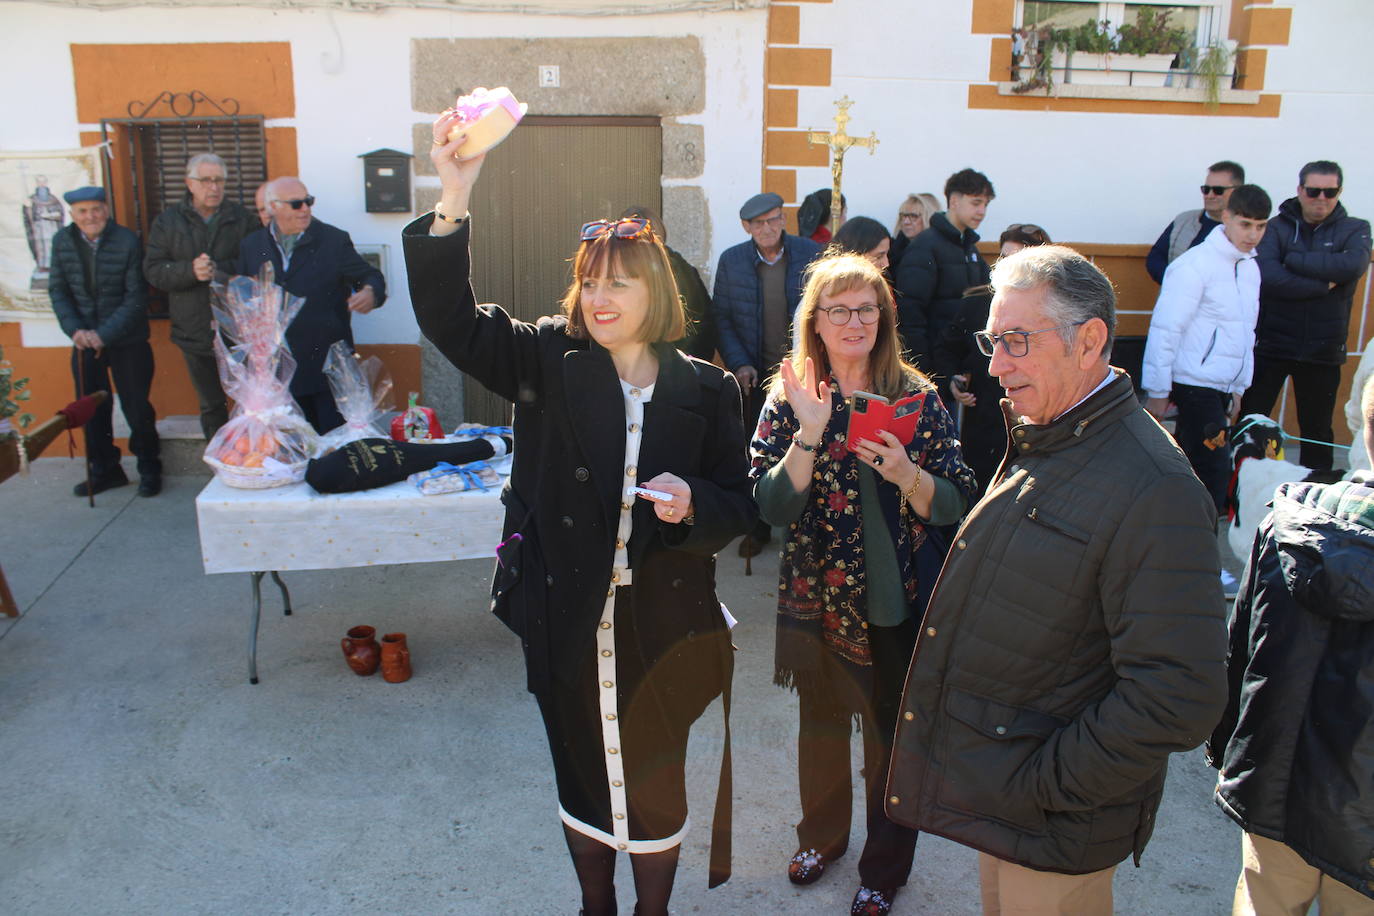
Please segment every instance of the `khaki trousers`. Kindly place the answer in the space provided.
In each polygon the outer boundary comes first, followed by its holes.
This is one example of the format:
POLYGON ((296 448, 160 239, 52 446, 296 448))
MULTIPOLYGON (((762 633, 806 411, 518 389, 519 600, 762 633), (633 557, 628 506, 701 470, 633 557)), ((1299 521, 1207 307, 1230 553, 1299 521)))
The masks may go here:
POLYGON ((1247 832, 1242 835, 1243 867, 1238 880, 1232 910, 1233 916, 1304 916, 1315 900, 1319 902, 1321 916, 1374 916, 1374 900, 1314 868, 1286 844, 1247 832))
POLYGON ((1071 875, 1034 870, 980 852, 979 857, 980 887, 984 916, 1111 916, 1113 909, 1112 882, 1116 866, 1083 875, 1071 875))

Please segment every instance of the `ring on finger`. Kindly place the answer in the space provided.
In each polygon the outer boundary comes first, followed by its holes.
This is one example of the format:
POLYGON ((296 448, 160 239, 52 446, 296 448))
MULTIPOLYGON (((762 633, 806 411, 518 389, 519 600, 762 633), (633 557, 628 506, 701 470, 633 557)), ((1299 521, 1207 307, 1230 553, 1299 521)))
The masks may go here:
POLYGON ((672 517, 675 515, 675 511, 674 507, 669 506, 665 511, 665 517, 672 517))
POLYGON ((873 464, 876 466, 881 466, 884 460, 881 455, 876 455, 873 459, 873 464))

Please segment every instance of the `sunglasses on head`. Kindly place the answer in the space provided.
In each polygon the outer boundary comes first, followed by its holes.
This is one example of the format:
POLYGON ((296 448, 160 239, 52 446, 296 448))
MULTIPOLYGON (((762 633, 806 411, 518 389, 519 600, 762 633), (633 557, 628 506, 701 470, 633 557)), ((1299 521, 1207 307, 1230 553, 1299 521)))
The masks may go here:
POLYGON ((615 220, 602 219, 585 223, 580 229, 580 240, 585 241, 592 241, 608 235, 623 239, 647 238, 651 236, 650 222, 642 218, 622 218, 615 220))
POLYGON ((1321 196, 1325 196, 1328 199, 1334 199, 1341 193, 1342 187, 1331 187, 1321 188, 1304 186, 1302 189, 1306 196, 1311 199, 1316 199, 1321 196))
POLYGON ((1004 235, 1016 235, 1027 239, 1037 244, 1044 244, 1049 240, 1044 229, 1034 224, 1013 224, 1005 230, 1004 235))
POLYGON ((1235 186, 1222 186, 1200 185, 1202 195, 1209 195, 1220 196, 1235 186))
POLYGON ((313 207, 316 197, 308 195, 303 198, 287 200, 279 200, 275 202, 288 206, 294 210, 298 210, 305 206, 313 207))

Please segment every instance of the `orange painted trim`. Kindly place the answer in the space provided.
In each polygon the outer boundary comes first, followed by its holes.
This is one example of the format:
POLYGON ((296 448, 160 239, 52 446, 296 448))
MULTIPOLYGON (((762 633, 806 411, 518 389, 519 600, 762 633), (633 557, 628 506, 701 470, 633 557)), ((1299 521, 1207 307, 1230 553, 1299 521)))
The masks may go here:
POLYGON ((968 108, 973 109, 1146 114, 1275 118, 1280 114, 1281 96, 1277 94, 1262 94, 1257 104, 1222 103, 1216 110, 1210 110, 1201 102, 1170 102, 1130 100, 1060 98, 1037 96, 1002 96, 995 85, 969 85, 968 108))
MULTIPOLYGON (((802 3, 825 4, 833 3, 833 0, 789 0, 790 3, 802 3)), ((771 5, 782 5, 775 2, 771 5)))
POLYGON ((397 410, 404 409, 409 392, 420 392, 422 403, 427 403, 422 384, 422 355, 420 346, 416 344, 358 344, 355 349, 364 358, 375 355, 381 360, 393 380, 390 407, 397 410))
POLYGON ((992 38, 990 44, 990 63, 988 79, 995 81, 1006 80, 1010 74, 1010 70, 1008 64, 998 62, 1010 62, 1012 58, 1012 39, 1008 37, 992 38))
POLYGON ((269 127, 264 130, 266 142, 267 162, 269 180, 277 177, 299 175, 297 136, 296 127, 269 127))
POLYGON ((1228 24, 1228 38, 1244 43, 1249 29, 1249 12, 1247 7, 1251 5, 1249 0, 1231 0, 1231 12, 1228 24))
POLYGON ((1014 0, 973 0, 971 32, 975 34, 985 34, 1008 35, 1014 26, 1015 4, 1014 0))
POLYGON ((812 145, 808 143, 806 131, 791 131, 769 130, 765 132, 764 153, 764 166, 816 166, 825 167, 829 165, 828 147, 823 144, 812 145))
POLYGON ((1249 30, 1243 42, 1246 46, 1256 45, 1285 46, 1289 44, 1293 9, 1289 8, 1257 7, 1249 11, 1249 30))
POLYGON ((1260 48, 1247 48, 1238 51, 1236 68, 1241 75, 1237 83, 1236 89, 1247 90, 1258 90, 1263 89, 1267 66, 1267 50, 1260 48))
POLYGON ((767 128, 794 128, 798 126, 798 89, 778 89, 770 88, 766 90, 765 107, 765 123, 767 128))
MULTIPOLYGON (((216 101, 226 98, 238 100, 241 114, 260 114, 270 118, 295 117, 294 80, 289 42, 245 42, 241 43, 98 44, 71 44, 71 51, 79 122, 92 124, 104 118, 128 118, 130 102, 145 106, 164 91, 187 93, 197 89, 216 101)), ((161 104, 149 116, 168 117, 174 116, 161 104)))
POLYGON ((769 48, 765 55, 766 84, 770 86, 828 86, 831 82, 831 50, 827 48, 769 48))
POLYGON ((763 191, 775 193, 782 197, 784 201, 797 201, 797 178, 795 170, 789 169, 765 169, 763 183, 763 191))
POLYGON ((767 43, 771 45, 798 44, 800 39, 800 7, 772 4, 769 9, 767 31, 767 43))

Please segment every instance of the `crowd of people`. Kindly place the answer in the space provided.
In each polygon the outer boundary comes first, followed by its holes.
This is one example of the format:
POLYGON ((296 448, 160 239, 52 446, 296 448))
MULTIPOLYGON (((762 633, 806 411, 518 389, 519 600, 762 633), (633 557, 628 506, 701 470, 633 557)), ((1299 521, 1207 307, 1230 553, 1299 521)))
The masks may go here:
MULTIPOLYGON (((734 661, 729 616, 716 591, 715 556, 733 540, 751 558, 780 531, 774 683, 798 694, 798 847, 778 870, 799 887, 818 882, 848 850, 852 826, 851 732, 862 734, 865 829, 851 914, 886 915, 910 877, 920 830, 976 848, 984 913, 1111 913, 1114 868, 1142 855, 1154 828, 1170 755, 1204 743, 1221 774, 1216 803, 1244 829, 1235 913, 1374 912, 1374 727, 1374 478, 1284 485, 1260 534, 1229 619, 1216 528, 1225 505, 1227 434, 1240 412, 1269 412, 1286 378, 1294 378, 1305 464, 1331 468, 1332 417, 1355 285, 1370 265, 1369 224, 1344 212, 1340 166, 1320 159, 1301 168, 1297 195, 1278 206, 1231 161, 1207 169, 1202 207, 1171 220, 1146 262, 1161 286, 1140 384, 1110 362, 1117 330, 1116 291, 1101 269, 1030 222, 1007 225, 992 265, 977 247, 996 190, 986 174, 966 168, 948 177, 943 196, 909 194, 893 224, 832 209, 829 191, 808 195, 792 235, 778 194, 754 194, 738 211, 745 239, 721 253, 712 291, 667 242, 664 220, 642 205, 580 227, 561 314, 525 323, 474 296, 468 250, 483 215, 468 212, 485 155, 460 160, 456 114, 435 120, 431 158, 442 187, 439 203, 402 232, 412 302, 421 331, 450 362, 514 405, 514 456, 492 594, 494 612, 518 636, 549 747, 561 824, 587 916, 616 913, 615 856, 629 853, 639 916, 666 914, 688 821, 685 781, 689 728, 718 697, 726 722, 711 840, 710 885, 729 878, 732 790, 729 726, 734 661), (880 403, 894 422, 852 434, 853 418, 880 403)), ((68 193, 75 222, 54 239, 51 292, 82 392, 115 386, 129 422, 143 496, 160 489, 144 280, 169 293, 173 340, 184 352, 207 439, 228 417, 211 350, 210 283, 272 264, 279 284, 307 300, 287 339, 298 364, 291 391, 319 431, 340 422, 320 369, 330 343, 351 340, 350 317, 383 305, 386 284, 341 231, 313 217, 314 198, 300 178, 280 177, 257 189, 258 218, 225 197, 226 164, 206 153, 188 162, 186 200, 156 218, 144 253, 133 233, 113 223, 101 188, 68 193)), ((125 483, 106 409, 87 429, 90 493, 125 483)), ((1355 393, 1365 448, 1374 447, 1374 380, 1355 393)))

